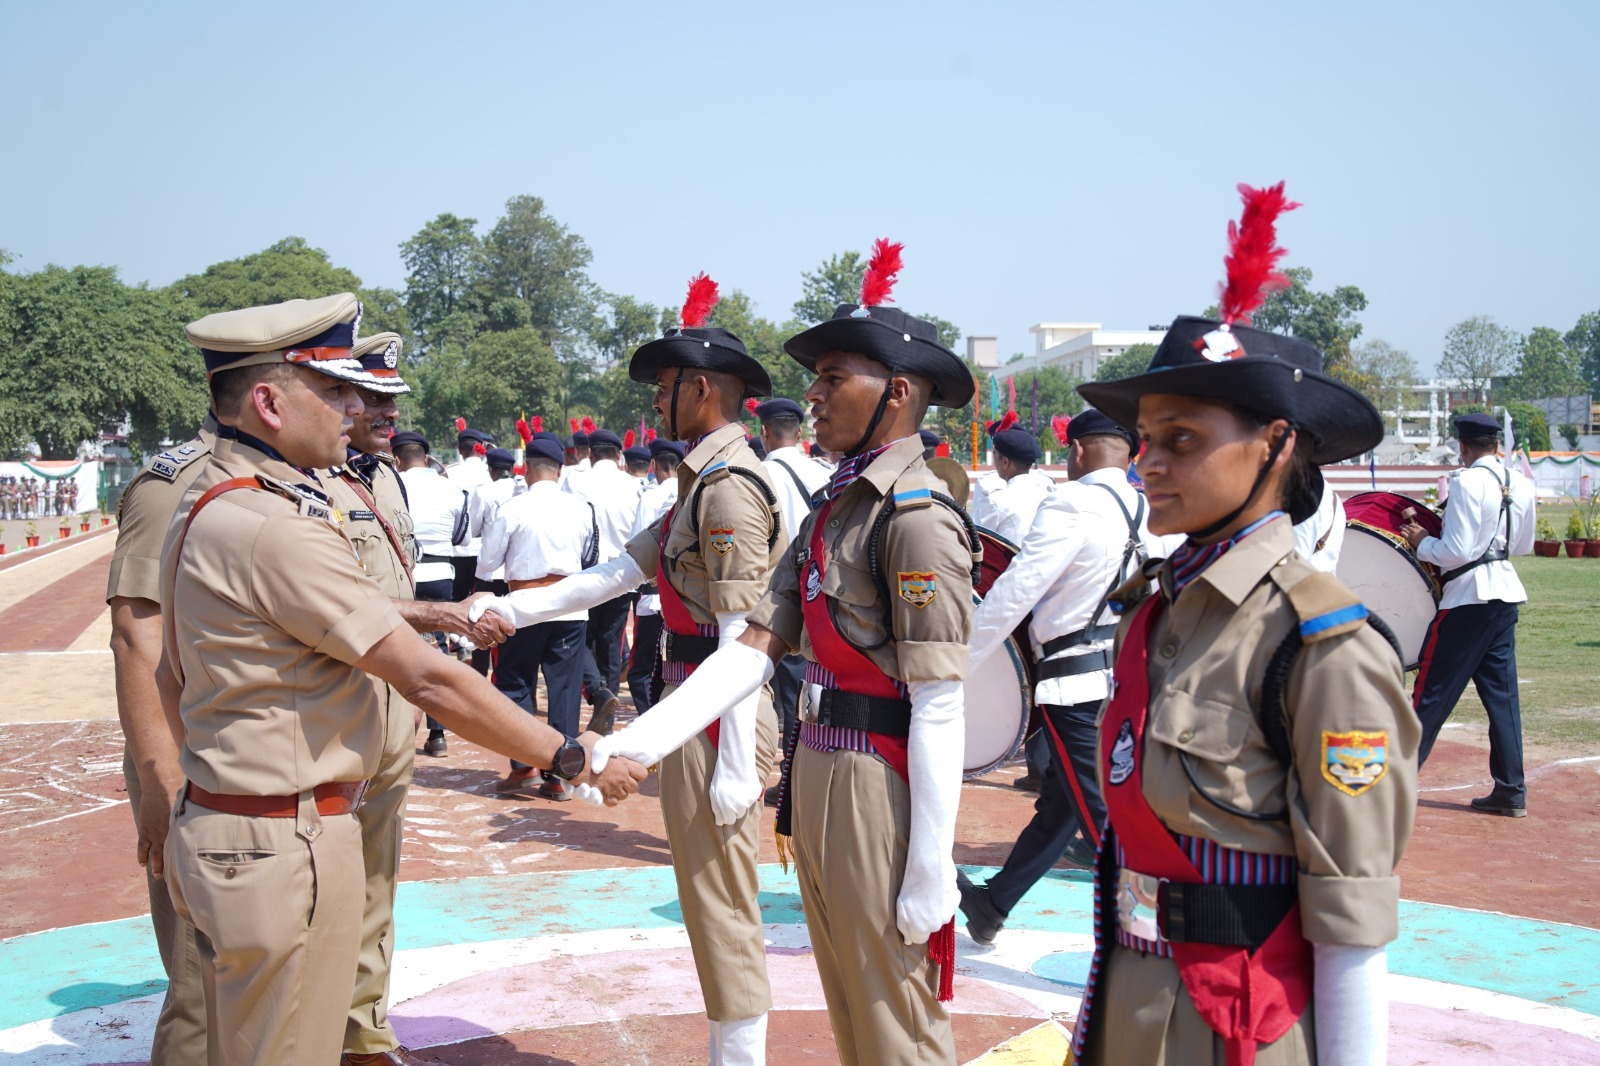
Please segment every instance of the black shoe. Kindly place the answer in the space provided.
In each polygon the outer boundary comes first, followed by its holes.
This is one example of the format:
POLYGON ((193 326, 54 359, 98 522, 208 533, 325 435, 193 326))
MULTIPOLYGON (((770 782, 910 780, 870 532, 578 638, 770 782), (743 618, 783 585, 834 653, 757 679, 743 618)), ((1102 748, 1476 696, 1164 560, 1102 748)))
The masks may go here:
POLYGON ((781 786, 775 785, 765 789, 763 800, 766 806, 776 808, 779 804, 781 786))
POLYGON ((1005 918, 994 905, 986 887, 979 887, 962 877, 957 879, 960 896, 960 910, 967 920, 966 926, 969 936, 980 945, 991 945, 1004 925, 1005 918))
POLYGON ((1502 799, 1492 793, 1488 796, 1475 798, 1470 803, 1472 809, 1486 813, 1515 818, 1526 817, 1527 813, 1525 801, 1517 803, 1502 799))
POLYGON ((603 688, 598 690, 597 697, 592 704, 594 708, 588 725, 588 729, 601 735, 609 735, 613 730, 616 715, 620 707, 620 701, 616 695, 603 688))
POLYGON ((448 754, 448 746, 444 730, 434 730, 429 733, 423 749, 425 754, 434 757, 442 757, 448 754))
POLYGON ((1096 853, 1094 847, 1081 835, 1073 838, 1064 849, 1063 859, 1070 864, 1087 869, 1093 869, 1096 861, 1096 853))
POLYGON ((1040 791, 1040 778, 1030 773, 1016 779, 1012 783, 1012 787, 1022 790, 1037 793, 1040 791))

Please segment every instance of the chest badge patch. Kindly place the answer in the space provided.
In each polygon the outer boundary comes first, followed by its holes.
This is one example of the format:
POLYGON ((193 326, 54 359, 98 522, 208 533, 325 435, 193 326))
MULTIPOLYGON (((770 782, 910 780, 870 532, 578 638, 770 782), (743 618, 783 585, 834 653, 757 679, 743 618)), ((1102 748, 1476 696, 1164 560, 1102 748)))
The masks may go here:
POLYGON ((712 528, 708 530, 708 541, 710 546, 717 554, 725 556, 735 549, 735 530, 730 527, 726 528, 712 528))
POLYGON ((1107 779, 1110 785, 1119 785, 1129 779, 1135 768, 1135 745, 1130 721, 1124 720, 1114 741, 1110 752, 1107 779))
POLYGON ((1353 731, 1345 732, 1322 731, 1322 774, 1327 781, 1342 792, 1352 796, 1358 796, 1371 789, 1387 772, 1387 735, 1386 731, 1370 732, 1353 731))
POLYGON ((813 602, 822 592, 822 574, 816 566, 806 566, 805 597, 806 602, 813 602))
POLYGON ((898 572, 898 595, 904 600, 920 610, 935 599, 937 593, 935 572, 898 572))

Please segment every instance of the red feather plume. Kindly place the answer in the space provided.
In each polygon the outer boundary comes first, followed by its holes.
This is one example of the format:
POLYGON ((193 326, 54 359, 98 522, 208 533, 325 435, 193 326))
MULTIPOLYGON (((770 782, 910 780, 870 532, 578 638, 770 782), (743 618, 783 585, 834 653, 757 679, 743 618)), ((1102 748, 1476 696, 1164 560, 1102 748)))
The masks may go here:
POLYGON ((1059 414, 1052 417, 1051 422, 1053 432, 1058 443, 1064 446, 1069 443, 1068 432, 1070 415, 1059 414))
POLYGON ((935 447, 935 456, 948 458, 951 454, 950 446, 948 442, 942 442, 935 447))
POLYGON ((475 455, 482 457, 486 456, 486 446, 481 442, 475 442, 473 450, 475 455))
POLYGON ((755 414, 759 406, 759 402, 757 398, 753 397, 749 397, 745 401, 744 405, 747 412, 751 414, 755 414))
POLYGON ((873 250, 863 280, 860 304, 867 307, 880 305, 891 301, 891 293, 902 265, 903 243, 891 242, 886 238, 879 238, 874 243, 873 250))
POLYGON ((543 432, 543 425, 542 416, 536 414, 531 420, 532 426, 533 433, 539 433, 543 432))
POLYGON ((598 428, 593 418, 588 416, 584 416, 581 421, 582 430, 587 434, 593 434, 598 428))
POLYGON ((691 279, 684 305, 680 314, 681 321, 683 328, 698 328, 703 326, 719 299, 718 284, 702 271, 691 279))
POLYGON ((1280 214, 1301 207, 1299 203, 1286 201, 1283 181, 1275 185, 1257 189, 1241 183, 1238 187, 1244 205, 1239 223, 1230 222, 1228 228, 1229 252, 1225 259, 1226 280, 1220 287, 1219 305, 1223 323, 1249 325, 1253 311, 1260 307, 1269 292, 1288 286, 1290 279, 1276 268, 1287 250, 1277 244, 1276 222, 1280 214))
POLYGON ((574 417, 569 419, 570 428, 572 433, 577 433, 580 428, 580 423, 579 419, 574 417))
POLYGON ((458 433, 467 430, 467 422, 465 418, 459 416, 455 418, 455 425, 458 433))
POLYGON ((645 432, 645 441, 647 444, 654 441, 657 437, 657 432, 652 428, 647 428, 645 432))
POLYGON ((1010 429, 1017 424, 1019 418, 1016 410, 1008 410, 999 421, 993 432, 998 432, 1010 429))
POLYGON ((624 433, 623 443, 625 448, 632 448, 635 441, 635 430, 629 429, 624 433))
POLYGON ((516 429, 525 446, 531 441, 532 435, 532 431, 526 419, 519 418, 516 423, 516 429))

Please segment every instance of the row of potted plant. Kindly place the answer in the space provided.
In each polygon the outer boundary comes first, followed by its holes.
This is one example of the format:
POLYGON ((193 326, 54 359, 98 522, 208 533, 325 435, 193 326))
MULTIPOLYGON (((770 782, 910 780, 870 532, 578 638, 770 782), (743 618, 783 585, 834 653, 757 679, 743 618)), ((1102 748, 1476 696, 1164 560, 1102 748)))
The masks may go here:
POLYGON ((1557 557, 1564 546, 1568 558, 1600 558, 1600 492, 1596 492, 1587 499, 1580 499, 1568 520, 1565 537, 1558 541, 1555 528, 1549 520, 1541 518, 1536 523, 1535 555, 1545 557, 1557 557))
MULTIPOLYGON (((59 531, 60 538, 65 539, 71 536, 73 531, 72 526, 75 517, 79 533, 89 533, 94 526, 95 513, 85 516, 64 516, 59 531)), ((27 549, 40 547, 40 538, 36 522, 31 520, 25 523, 24 543, 27 549)), ((5 526, 0 523, 0 556, 7 554, 8 549, 5 536, 5 526)), ((98 520, 101 527, 110 526, 111 517, 99 513, 98 520)))

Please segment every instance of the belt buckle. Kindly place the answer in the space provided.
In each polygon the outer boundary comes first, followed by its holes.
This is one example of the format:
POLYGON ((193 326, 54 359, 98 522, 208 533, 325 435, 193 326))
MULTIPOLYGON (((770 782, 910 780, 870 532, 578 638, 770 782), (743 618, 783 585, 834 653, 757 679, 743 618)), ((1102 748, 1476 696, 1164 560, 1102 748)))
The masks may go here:
POLYGON ((1127 935, 1151 942, 1165 942, 1166 938, 1161 931, 1159 917, 1160 886, 1168 880, 1123 868, 1119 870, 1117 893, 1117 915, 1119 928, 1127 935))

